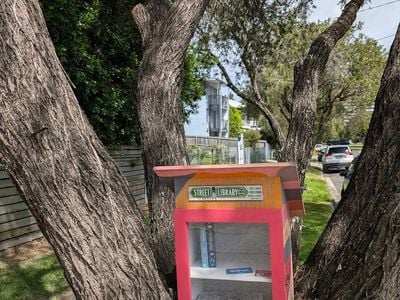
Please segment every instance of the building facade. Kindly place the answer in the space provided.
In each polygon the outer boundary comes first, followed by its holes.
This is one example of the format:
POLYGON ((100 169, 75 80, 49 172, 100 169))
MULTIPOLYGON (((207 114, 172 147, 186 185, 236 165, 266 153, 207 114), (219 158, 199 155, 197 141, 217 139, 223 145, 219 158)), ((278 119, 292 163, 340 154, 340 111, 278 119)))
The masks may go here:
POLYGON ((184 126, 186 136, 204 136, 225 137, 229 137, 229 90, 222 80, 214 79, 208 79, 205 81, 206 87, 206 93, 198 103, 198 113, 190 115, 189 123, 184 126))

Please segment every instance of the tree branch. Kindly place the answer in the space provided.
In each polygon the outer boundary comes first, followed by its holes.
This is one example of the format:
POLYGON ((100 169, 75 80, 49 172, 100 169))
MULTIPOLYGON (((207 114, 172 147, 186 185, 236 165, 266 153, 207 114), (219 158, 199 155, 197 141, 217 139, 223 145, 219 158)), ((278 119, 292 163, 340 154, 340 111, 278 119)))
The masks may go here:
POLYGON ((333 49, 338 41, 344 36, 354 22, 356 18, 358 11, 365 1, 363 0, 352 0, 345 6, 341 14, 337 20, 322 33, 320 34, 310 47, 310 49, 306 59, 316 61, 323 59, 316 64, 318 71, 322 72, 324 70, 330 54, 333 49))
POLYGON ((289 99, 289 87, 286 86, 284 89, 283 94, 281 98, 282 101, 279 104, 280 111, 283 116, 287 121, 289 124, 290 122, 290 117, 292 109, 292 104, 290 100, 289 99))
POLYGON ((254 74, 254 78, 252 80, 251 78, 251 83, 254 95, 254 99, 253 103, 260 109, 268 121, 269 124, 272 130, 273 131, 278 143, 281 148, 284 146, 285 142, 285 136, 281 127, 278 121, 275 117, 267 107, 264 102, 260 92, 259 89, 257 81, 256 74, 254 74))
MULTIPOLYGON (((252 77, 251 82, 254 97, 250 97, 240 90, 232 81, 230 77, 225 68, 217 58, 217 65, 221 71, 226 81, 226 85, 237 95, 244 100, 257 106, 263 114, 267 120, 280 146, 283 147, 285 141, 285 137, 279 123, 265 104, 259 91, 258 86, 254 77, 252 77)), ((215 58, 217 57, 213 54, 212 54, 215 58)))
POLYGON ((135 24, 139 31, 142 39, 142 48, 145 49, 147 48, 155 33, 165 19, 167 15, 169 8, 165 1, 161 0, 144 0, 135 5, 131 10, 131 14, 135 24))
POLYGON ((226 81, 226 85, 238 96, 244 100, 250 102, 252 102, 250 97, 243 92, 234 84, 225 68, 222 64, 214 54, 212 54, 217 60, 217 65, 226 81))
POLYGON ((351 0, 345 7, 342 12, 337 21, 332 24, 322 33, 317 37, 311 45, 309 51, 304 60, 296 63, 294 69, 293 108, 285 149, 283 151, 282 160, 287 161, 295 161, 297 165, 300 179, 303 185, 305 171, 308 164, 309 155, 312 148, 314 128, 317 106, 317 97, 319 84, 321 80, 321 76, 325 70, 331 52, 337 43, 346 33, 351 27, 356 18, 358 10, 364 4, 364 0, 351 0))

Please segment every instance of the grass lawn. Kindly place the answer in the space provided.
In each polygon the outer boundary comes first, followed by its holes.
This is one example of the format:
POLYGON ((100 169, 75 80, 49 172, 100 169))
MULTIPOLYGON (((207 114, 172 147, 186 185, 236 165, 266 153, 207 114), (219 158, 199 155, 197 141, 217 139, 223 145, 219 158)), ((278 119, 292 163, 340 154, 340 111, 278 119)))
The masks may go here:
POLYGON ((0 269, 0 299, 5 300, 12 300, 16 299, 20 300, 27 299, 47 299, 60 294, 69 290, 69 286, 64 277, 63 272, 55 256, 56 255, 49 255, 27 263, 15 264, 3 269, 0 269))
POLYGON ((319 237, 326 225, 333 211, 331 203, 331 196, 327 188, 325 181, 323 180, 321 172, 318 168, 310 167, 307 172, 305 181, 307 188, 303 195, 306 213, 303 219, 304 222, 301 240, 301 249, 299 259, 299 264, 303 263, 316 243, 319 237))

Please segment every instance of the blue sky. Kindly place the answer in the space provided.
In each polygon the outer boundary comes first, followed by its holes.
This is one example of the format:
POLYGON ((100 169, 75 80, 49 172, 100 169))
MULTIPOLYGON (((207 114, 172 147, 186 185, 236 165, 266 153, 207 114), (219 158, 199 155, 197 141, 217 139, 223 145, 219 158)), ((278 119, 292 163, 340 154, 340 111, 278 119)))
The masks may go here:
MULTIPOLYGON (((371 38, 378 39, 379 43, 389 50, 399 23, 400 21, 400 0, 372 0, 371 2, 363 6, 358 14, 357 21, 361 21, 365 23, 362 32, 371 38)), ((332 19, 339 16, 341 11, 340 7, 338 4, 339 0, 315 0, 316 7, 308 19, 312 21, 321 20, 332 19)))

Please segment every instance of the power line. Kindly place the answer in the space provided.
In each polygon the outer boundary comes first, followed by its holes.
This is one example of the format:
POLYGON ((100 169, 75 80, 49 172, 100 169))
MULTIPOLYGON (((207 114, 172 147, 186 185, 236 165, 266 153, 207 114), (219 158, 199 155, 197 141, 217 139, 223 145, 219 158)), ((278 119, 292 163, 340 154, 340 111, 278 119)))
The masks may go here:
POLYGON ((376 39, 377 41, 392 37, 396 34, 392 34, 381 38, 376 39))
POLYGON ((392 4, 398 2, 400 2, 400 0, 396 0, 394 1, 393 1, 385 3, 375 6, 360 10, 359 12, 362 12, 370 10, 384 6, 392 4))

